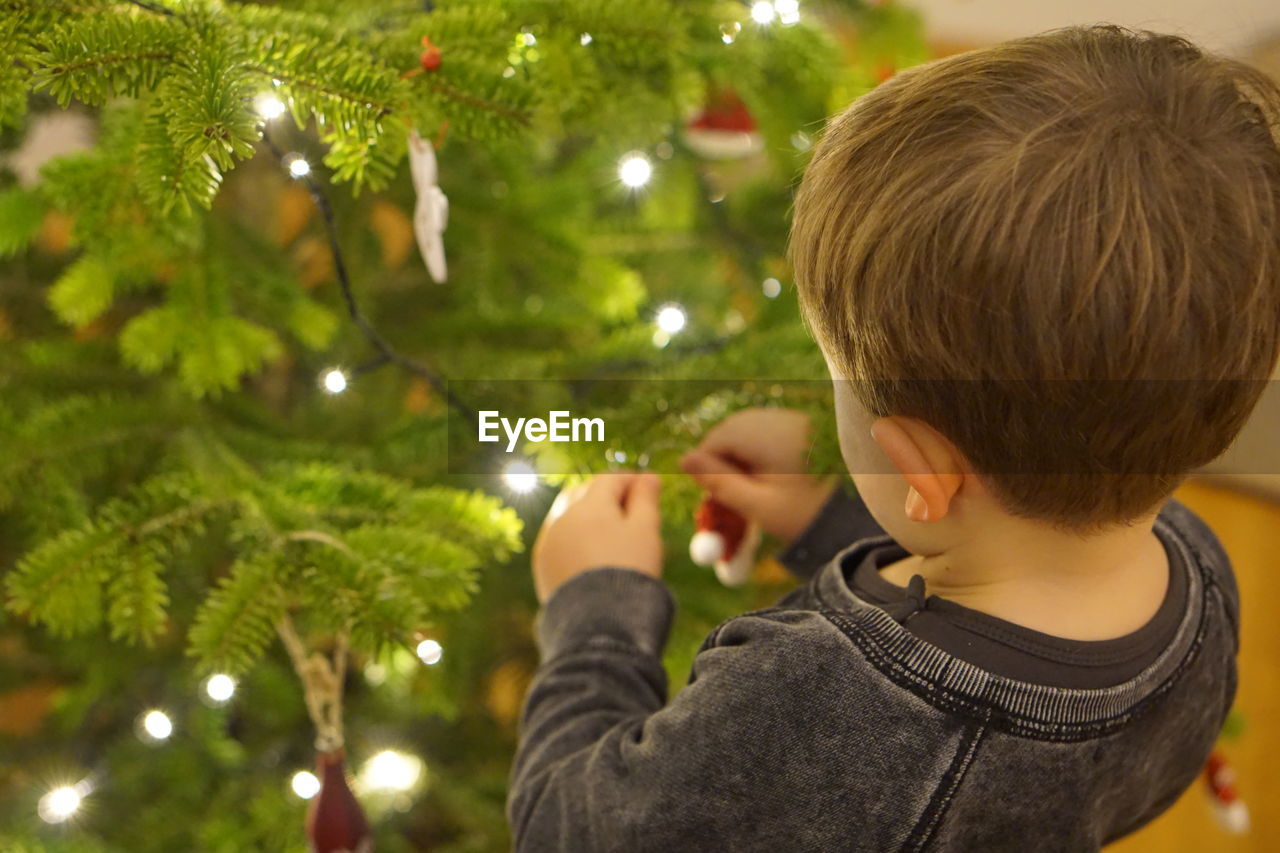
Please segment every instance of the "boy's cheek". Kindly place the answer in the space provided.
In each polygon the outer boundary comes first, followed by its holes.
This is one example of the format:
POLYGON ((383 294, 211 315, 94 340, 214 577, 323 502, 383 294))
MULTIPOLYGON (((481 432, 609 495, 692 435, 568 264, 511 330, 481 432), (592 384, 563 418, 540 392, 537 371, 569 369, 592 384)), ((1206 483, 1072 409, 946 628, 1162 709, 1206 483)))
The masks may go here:
POLYGON ((910 525, 905 512, 905 507, 908 488, 904 479, 898 474, 854 473, 852 478, 859 495, 865 503, 871 515, 882 528, 897 540, 910 525))

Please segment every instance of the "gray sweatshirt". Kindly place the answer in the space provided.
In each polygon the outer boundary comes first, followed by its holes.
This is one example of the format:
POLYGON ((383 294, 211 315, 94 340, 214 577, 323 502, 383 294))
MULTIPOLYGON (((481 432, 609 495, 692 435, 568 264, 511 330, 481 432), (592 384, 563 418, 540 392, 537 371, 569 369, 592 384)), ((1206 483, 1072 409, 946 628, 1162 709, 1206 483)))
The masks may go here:
POLYGON ((905 590, 879 577, 877 568, 905 553, 880 530, 857 497, 839 492, 781 559, 806 582, 773 607, 726 620, 705 639, 686 685, 669 703, 661 657, 675 605, 664 583, 636 572, 606 567, 578 575, 555 592, 538 618, 537 633, 543 660, 526 699, 507 809, 518 851, 968 851, 1095 850, 1160 815, 1197 776, 1235 695, 1239 597, 1227 557, 1209 528, 1177 501, 1166 504, 1154 527, 1170 558, 1170 589, 1156 618, 1133 635, 1104 642, 1072 642, 1044 635, 931 596, 915 581, 905 590))

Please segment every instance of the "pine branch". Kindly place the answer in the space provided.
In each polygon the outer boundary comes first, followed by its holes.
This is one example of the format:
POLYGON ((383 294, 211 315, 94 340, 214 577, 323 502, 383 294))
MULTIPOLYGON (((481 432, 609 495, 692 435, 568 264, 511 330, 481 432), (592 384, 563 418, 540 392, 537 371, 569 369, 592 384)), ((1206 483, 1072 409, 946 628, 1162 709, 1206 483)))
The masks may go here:
POLYGON ((284 588, 292 572, 278 551, 269 550, 244 555, 234 563, 229 574, 205 600, 199 609, 189 635, 188 653, 196 658, 202 671, 221 671, 233 674, 243 673, 260 657, 273 638, 276 624, 286 612, 284 588))
POLYGON ((206 517, 221 506, 216 502, 194 499, 189 479, 179 476, 164 476, 151 479, 123 497, 107 503, 93 519, 41 543, 25 555, 6 579, 9 610, 29 616, 34 623, 46 625, 55 635, 68 636, 96 628, 103 616, 103 585, 109 583, 108 596, 113 600, 108 612, 114 634, 149 641, 161 627, 168 593, 159 577, 161 555, 171 558, 182 550, 193 536, 201 534, 206 517), (121 574, 130 575, 116 583, 121 574))
POLYGON ((39 44, 39 53, 32 79, 32 89, 48 89, 62 107, 66 107, 73 97, 90 104, 102 104, 112 95, 136 96, 151 89, 159 82, 162 68, 173 60, 180 49, 181 31, 164 19, 128 16, 104 12, 89 14, 54 27, 44 35, 39 44))
MULTIPOLYGON (((38 195, 16 187, 11 187, 0 192, 0 258, 14 255, 25 249, 38 233, 41 226, 46 208, 42 200, 38 195)), ((3 108, 0 104, 0 116, 3 108)))

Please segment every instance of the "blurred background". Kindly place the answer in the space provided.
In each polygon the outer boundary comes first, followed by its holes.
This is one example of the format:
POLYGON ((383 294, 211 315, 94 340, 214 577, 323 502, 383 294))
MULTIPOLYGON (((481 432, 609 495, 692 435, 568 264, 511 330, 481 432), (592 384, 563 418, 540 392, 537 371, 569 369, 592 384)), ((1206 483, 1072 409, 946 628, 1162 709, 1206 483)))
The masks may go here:
MULTIPOLYGON (((800 324, 784 254, 791 191, 824 118, 906 66, 1060 25, 1105 22, 1176 33, 1280 75, 1280 6, 1266 2, 957 2, 566 0, 557 3, 437 2, 128 3, 5 3, 0 31, 14 61, 0 73, 0 449, 0 851, 302 851, 306 815, 321 799, 316 733, 333 735, 321 701, 339 684, 346 769, 381 851, 509 849, 502 807, 521 700, 536 662, 526 548, 557 488, 575 475, 638 465, 666 471, 706 427, 739 406, 776 402, 830 415, 822 361, 800 324), (596 413, 638 426, 600 446, 526 448, 519 458, 452 458, 447 423, 465 415, 441 380, 501 395, 504 381, 540 379, 534 404, 570 405, 590 390, 596 413), (414 127, 433 152, 406 162, 414 127), (450 199, 445 224, 434 184, 450 199)), ((1122 851, 1274 850, 1280 835, 1280 779, 1269 766, 1280 745, 1280 624, 1268 614, 1280 604, 1280 406, 1271 392, 1234 450, 1178 493, 1218 531, 1237 567, 1244 607, 1239 700, 1221 740, 1217 793, 1200 781, 1163 818, 1113 848, 1122 851)), ((766 557, 745 589, 727 589, 685 558, 696 495, 687 480, 669 476, 664 496, 670 582, 681 606, 666 661, 673 691, 685 681, 697 644, 723 618, 774 602, 791 583, 766 557)))

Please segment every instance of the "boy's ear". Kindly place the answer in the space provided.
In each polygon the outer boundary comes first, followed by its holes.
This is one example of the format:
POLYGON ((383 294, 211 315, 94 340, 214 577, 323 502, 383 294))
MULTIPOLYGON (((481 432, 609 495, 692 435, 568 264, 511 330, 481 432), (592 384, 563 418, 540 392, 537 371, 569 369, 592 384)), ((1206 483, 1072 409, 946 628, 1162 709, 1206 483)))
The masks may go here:
POLYGON ((871 436, 910 486, 905 506, 906 516, 913 521, 939 521, 947 515, 952 499, 964 481, 966 467, 961 456, 951 442, 923 421, 900 416, 890 416, 877 419, 871 426, 871 436))

